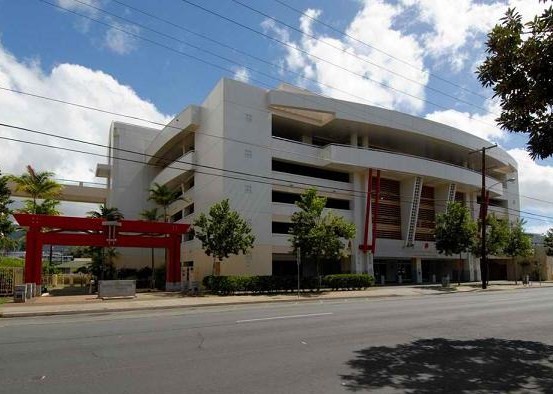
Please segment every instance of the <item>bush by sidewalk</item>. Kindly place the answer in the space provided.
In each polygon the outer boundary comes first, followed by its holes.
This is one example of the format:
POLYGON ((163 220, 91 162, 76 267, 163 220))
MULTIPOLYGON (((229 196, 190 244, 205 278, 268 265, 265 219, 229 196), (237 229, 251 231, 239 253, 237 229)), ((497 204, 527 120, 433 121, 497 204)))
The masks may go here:
MULTIPOLYGON (((297 290, 297 276, 206 276, 202 283, 205 288, 215 294, 224 295, 228 295, 238 293, 252 293, 256 294, 267 293, 292 292, 297 290)), ((336 290, 363 289, 374 285, 374 277, 366 274, 340 274, 336 275, 327 275, 322 278, 322 287, 329 288, 336 290)), ((318 277, 307 277, 300 280, 300 289, 303 291, 312 291, 318 289, 318 277)))

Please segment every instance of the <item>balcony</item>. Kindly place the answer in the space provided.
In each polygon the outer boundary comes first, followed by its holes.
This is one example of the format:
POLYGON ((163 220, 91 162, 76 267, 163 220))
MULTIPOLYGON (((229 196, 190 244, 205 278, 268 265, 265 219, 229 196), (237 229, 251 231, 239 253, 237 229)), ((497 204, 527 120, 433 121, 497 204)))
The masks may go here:
POLYGON ((151 184, 153 188, 154 183, 161 185, 166 185, 170 188, 173 188, 186 179, 195 168, 196 158, 195 151, 189 151, 161 171, 153 180, 151 184))
POLYGON ((166 126, 162 130, 155 138, 145 151, 148 160, 148 164, 159 165, 163 160, 164 155, 168 152, 177 144, 183 141, 185 137, 188 133, 193 132, 200 126, 200 107, 194 106, 189 106, 178 115, 166 126))
MULTIPOLYGON (((450 164, 443 162, 420 157, 387 151, 335 144, 330 144, 321 149, 320 156, 326 160, 328 164, 335 164, 344 167, 349 167, 353 170, 363 168, 376 168, 389 171, 407 174, 418 175, 478 187, 481 185, 481 176, 480 172, 463 167, 450 164)), ((498 183, 496 179, 491 177, 487 177, 486 182, 490 184, 498 183)), ((499 192, 501 186, 493 190, 499 192)))

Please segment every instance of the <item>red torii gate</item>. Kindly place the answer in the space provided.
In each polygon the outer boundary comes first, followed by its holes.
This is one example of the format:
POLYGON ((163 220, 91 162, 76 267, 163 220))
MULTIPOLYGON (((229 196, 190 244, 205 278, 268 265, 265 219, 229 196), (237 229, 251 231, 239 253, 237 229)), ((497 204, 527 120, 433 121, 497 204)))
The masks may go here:
POLYGON ((99 218, 89 218, 27 214, 13 214, 16 220, 20 226, 27 228, 24 278, 26 283, 35 283, 41 286, 42 262, 42 249, 44 244, 53 245, 78 246, 163 248, 167 249, 166 287, 169 291, 180 288, 181 276, 180 255, 181 235, 188 232, 190 225, 186 224, 181 224, 132 220, 109 221, 99 218))

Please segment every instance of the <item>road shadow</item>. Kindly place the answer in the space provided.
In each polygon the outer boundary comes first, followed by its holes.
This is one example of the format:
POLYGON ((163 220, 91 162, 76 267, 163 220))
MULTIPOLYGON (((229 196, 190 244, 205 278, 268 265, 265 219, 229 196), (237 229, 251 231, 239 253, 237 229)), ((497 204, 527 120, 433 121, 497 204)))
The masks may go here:
POLYGON ((356 351, 356 357, 346 363, 353 370, 351 374, 341 376, 344 387, 351 391, 370 391, 380 389, 417 394, 436 393, 497 393, 504 392, 553 393, 553 346, 537 342, 499 339, 457 340, 436 338, 417 340, 413 342, 392 347, 373 347, 356 351))

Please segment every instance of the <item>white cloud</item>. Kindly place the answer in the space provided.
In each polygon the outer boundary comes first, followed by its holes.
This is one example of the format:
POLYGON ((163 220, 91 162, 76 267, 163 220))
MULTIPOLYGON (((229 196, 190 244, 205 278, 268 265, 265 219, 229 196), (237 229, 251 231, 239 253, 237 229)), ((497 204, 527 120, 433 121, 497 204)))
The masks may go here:
POLYGON ((423 44, 425 55, 443 63, 444 60, 454 67, 454 71, 459 71, 467 59, 459 56, 459 52, 463 52, 463 48, 475 48, 480 45, 484 36, 499 20, 504 14, 508 7, 515 7, 523 15, 523 19, 527 20, 545 8, 544 4, 537 1, 521 0, 499 1, 485 3, 477 0, 462 0, 450 1, 445 4, 443 0, 401 0, 402 5, 415 10, 417 20, 431 30, 418 36, 418 38, 423 44))
POLYGON ((507 133, 499 128, 495 122, 496 115, 500 110, 499 106, 493 103, 487 102, 484 108, 488 111, 483 114, 457 111, 452 109, 432 112, 424 116, 428 119, 454 127, 490 141, 506 140, 508 137, 507 133))
POLYGON ((73 0, 57 0, 57 4, 61 7, 71 10, 82 12, 91 15, 96 15, 98 11, 91 7, 87 6, 88 5, 99 8, 102 4, 100 0, 81 0, 77 1, 73 0))
POLYGON ((106 47, 117 54, 124 55, 134 51, 137 47, 137 38, 131 35, 126 33, 127 32, 138 35, 140 30, 136 25, 112 23, 111 23, 114 27, 109 28, 106 32, 104 38, 104 43, 106 47))
MULTIPOLYGON (((379 42, 379 46, 392 53, 401 53, 403 59, 416 67, 407 68, 384 54, 347 37, 336 38, 315 32, 313 28, 313 21, 305 15, 301 17, 299 23, 301 31, 316 38, 303 35, 298 41, 293 41, 286 30, 278 27, 272 21, 265 21, 262 25, 266 30, 271 31, 293 48, 286 47, 286 67, 318 81, 321 93, 337 98, 365 103, 412 112, 419 112, 423 109, 424 87, 428 81, 428 74, 423 71, 424 67, 421 48, 413 37, 405 34, 393 27, 394 18, 400 15, 402 9, 379 0, 366 3, 354 18, 346 30, 348 34, 366 42, 379 42)), ((321 11, 310 9, 305 12, 313 18, 319 17, 321 11)), ((296 83, 302 86, 307 86, 311 83, 299 77, 296 83)))
POLYGON ((247 69, 243 67, 239 67, 235 69, 234 78, 235 79, 239 81, 246 82, 246 83, 249 81, 250 75, 247 69))
MULTIPOLYGON (((528 154, 524 149, 516 148, 508 151, 509 154, 515 158, 518 163, 519 185, 520 192, 521 210, 525 212, 530 212, 545 216, 553 217, 553 166, 539 164, 532 160, 528 154)), ((528 229, 532 232, 542 233, 549 228, 553 227, 553 219, 543 218, 543 217, 531 220, 532 215, 522 214, 529 223, 528 229)))
MULTIPOLYGON (((154 121, 164 123, 169 121, 168 117, 159 112, 153 104, 139 97, 130 87, 122 85, 110 75, 81 66, 72 64, 60 64, 47 72, 42 70, 38 62, 26 63, 17 59, 0 45, 0 86, 34 93, 67 101, 140 117, 154 121)), ((54 103, 8 92, 0 91, 0 119, 5 123, 106 145, 111 121, 116 120, 139 123, 124 117, 118 119, 114 116, 54 103)), ((105 157, 93 156, 44 147, 0 140, 0 169, 2 173, 23 174, 27 163, 40 170, 54 171, 56 177, 81 181, 102 181, 94 178, 94 170, 97 162, 106 162, 105 157)), ((7 128, 0 126, 0 136, 46 144, 64 148, 72 148, 103 155, 107 154, 105 148, 71 142, 7 128)), ((153 127, 150 123, 144 125, 153 127)))

